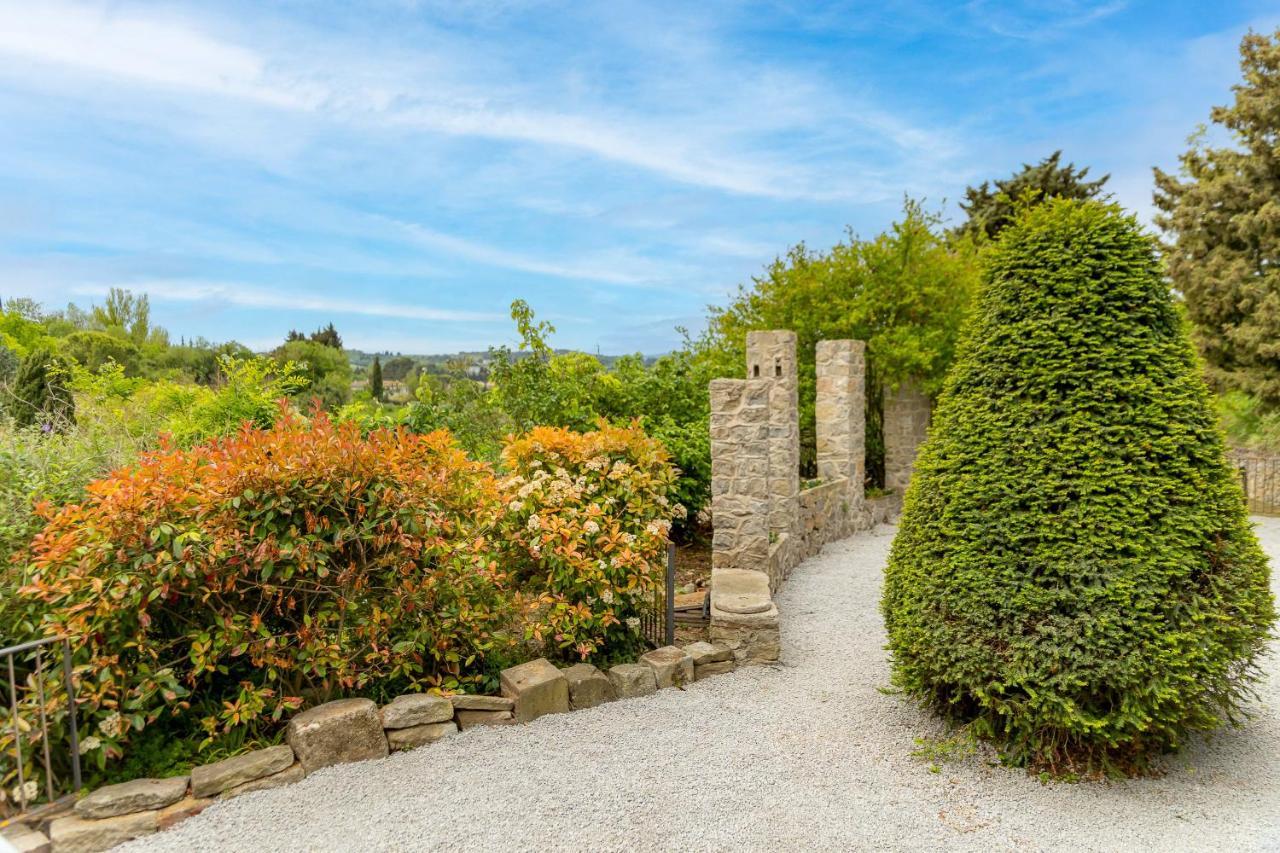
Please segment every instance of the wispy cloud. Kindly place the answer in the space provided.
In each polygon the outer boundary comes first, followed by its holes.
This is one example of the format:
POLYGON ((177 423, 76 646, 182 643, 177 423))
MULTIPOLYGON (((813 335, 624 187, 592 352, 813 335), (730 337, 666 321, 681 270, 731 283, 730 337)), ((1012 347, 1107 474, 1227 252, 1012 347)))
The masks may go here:
MULTIPOLYGON (((168 280, 143 280, 128 282, 123 286, 161 301, 197 302, 244 307, 321 313, 329 315, 353 315, 429 321, 468 322, 490 322, 504 319, 501 314, 437 308, 398 302, 394 303, 341 298, 296 292, 283 292, 278 288, 240 283, 168 280)), ((76 285, 70 290, 77 295, 104 296, 113 285, 76 285)))

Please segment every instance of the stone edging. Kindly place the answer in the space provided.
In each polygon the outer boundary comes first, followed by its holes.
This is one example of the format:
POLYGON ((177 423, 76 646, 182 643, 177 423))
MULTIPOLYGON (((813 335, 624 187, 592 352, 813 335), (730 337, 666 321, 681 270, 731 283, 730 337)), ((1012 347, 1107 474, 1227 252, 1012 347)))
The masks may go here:
POLYGON ((526 723, 544 715, 584 709, 617 700, 643 696, 736 669, 734 650, 722 644, 698 642, 683 647, 667 646, 643 654, 638 662, 615 665, 606 672, 584 662, 560 669, 542 657, 501 671, 501 696, 403 694, 380 708, 372 700, 357 698, 335 700, 300 712, 289 721, 284 743, 194 768, 189 776, 134 780, 102 787, 77 800, 71 815, 56 817, 41 826, 14 825, 2 838, 23 853, 97 853, 129 840, 167 829, 197 814, 216 801, 291 784, 326 766, 384 757, 392 752, 422 747, 472 728, 526 723))

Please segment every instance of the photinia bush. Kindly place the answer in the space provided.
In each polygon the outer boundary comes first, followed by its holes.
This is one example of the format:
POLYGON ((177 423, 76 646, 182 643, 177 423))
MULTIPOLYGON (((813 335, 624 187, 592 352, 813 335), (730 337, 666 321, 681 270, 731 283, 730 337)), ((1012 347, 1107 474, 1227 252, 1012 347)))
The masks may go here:
POLYGON ((377 430, 363 437, 355 424, 337 425, 320 413, 308 421, 286 411, 270 430, 247 427, 234 436, 187 450, 162 449, 90 486, 86 500, 57 509, 42 507, 49 523, 31 544, 24 595, 36 597, 50 609, 48 629, 80 638, 88 657, 79 700, 105 758, 121 755, 123 741, 164 713, 194 710, 211 736, 254 727, 308 701, 352 693, 458 687, 484 679, 488 657, 498 660, 514 647, 512 598, 506 570, 496 561, 490 532, 500 517, 499 489, 490 469, 467 458, 448 434, 377 430))
POLYGON ((526 614, 525 636, 540 653, 557 660, 624 655, 640 645, 639 621, 663 583, 668 536, 673 518, 682 514, 684 509, 667 498, 677 475, 661 442, 646 437, 638 424, 618 428, 601 421, 596 431, 585 433, 542 426, 507 444, 502 459, 507 475, 501 482, 505 510, 501 527, 506 566, 511 570, 521 591, 526 614))

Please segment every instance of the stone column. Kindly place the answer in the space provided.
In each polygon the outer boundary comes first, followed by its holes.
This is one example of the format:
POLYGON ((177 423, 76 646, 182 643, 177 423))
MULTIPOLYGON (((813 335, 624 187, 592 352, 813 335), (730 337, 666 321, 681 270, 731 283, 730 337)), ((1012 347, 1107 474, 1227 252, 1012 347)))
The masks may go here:
POLYGON ((885 489, 900 495, 904 494, 909 483, 918 447, 922 444, 926 436, 931 414, 930 399, 920 391, 917 382, 909 380, 903 382, 894 393, 885 387, 883 399, 883 431, 885 464, 885 489))
POLYGON ((712 568, 764 569, 768 560, 770 497, 769 493, 770 409, 771 381, 718 379, 710 383, 710 426, 712 471, 711 502, 713 525, 712 568))
POLYGON ((769 385, 769 466, 768 483, 770 496, 769 529, 775 538, 792 533, 798 518, 799 468, 798 379, 796 351, 796 334, 790 330, 748 332, 746 343, 748 381, 767 381, 769 385))
POLYGON ((849 479, 849 496, 856 507, 863 502, 865 473, 865 342, 850 340, 819 341, 816 350, 816 457, 819 477, 826 482, 849 479))

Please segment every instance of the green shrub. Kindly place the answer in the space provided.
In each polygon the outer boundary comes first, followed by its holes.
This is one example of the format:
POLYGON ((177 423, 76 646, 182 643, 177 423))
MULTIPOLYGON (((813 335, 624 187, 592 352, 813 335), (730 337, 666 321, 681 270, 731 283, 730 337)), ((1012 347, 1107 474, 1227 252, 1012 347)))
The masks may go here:
POLYGON ((4 402, 14 421, 20 427, 38 426, 46 432, 61 431, 73 424, 75 419, 75 406, 73 397, 67 386, 69 372, 66 364, 46 348, 36 348, 23 360, 14 378, 10 392, 4 402))
POLYGON ((983 288, 912 479, 886 573, 883 603, 896 684, 999 744, 1008 760, 1057 772, 1142 771, 1155 754, 1181 746, 1190 734, 1240 720, 1274 614, 1266 559, 1253 536, 1196 357, 1162 277, 1152 240, 1114 206, 1057 200, 1031 211, 1004 233, 986 263, 983 288))

